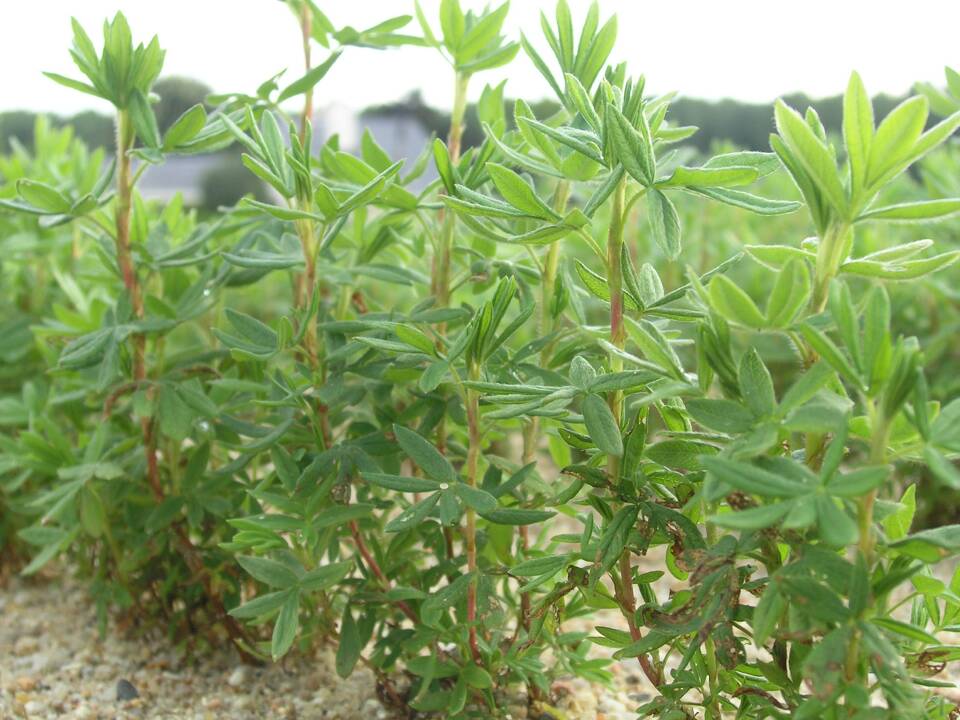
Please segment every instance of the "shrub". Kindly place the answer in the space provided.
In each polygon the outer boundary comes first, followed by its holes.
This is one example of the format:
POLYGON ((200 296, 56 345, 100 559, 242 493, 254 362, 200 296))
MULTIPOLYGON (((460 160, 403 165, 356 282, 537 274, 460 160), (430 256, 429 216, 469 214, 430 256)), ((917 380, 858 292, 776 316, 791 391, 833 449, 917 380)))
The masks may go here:
POLYGON ((861 250, 865 227, 937 219, 960 211, 957 198, 887 201, 905 170, 950 137, 960 122, 956 112, 926 131, 928 100, 908 98, 875 127, 869 97, 855 73, 845 94, 842 157, 817 117, 777 103, 771 153, 728 151, 698 162, 674 146, 696 130, 669 123, 670 96, 648 97, 643 79, 608 61, 617 27, 593 5, 577 26, 564 0, 542 27, 554 57, 548 62, 526 38, 512 43, 500 34, 508 5, 465 14, 456 0, 441 2, 438 32, 416 6, 420 36, 401 32, 413 19, 401 15, 364 30, 337 27, 308 0, 289 0, 305 35, 327 53, 292 83, 268 80, 253 95, 225 94, 211 113, 196 104, 161 135, 148 97, 164 57, 156 39, 135 47, 122 14, 106 24, 101 52, 76 23, 73 55, 86 80, 52 79, 110 101, 117 111, 117 167, 96 158, 68 177, 20 178, 3 208, 81 244, 63 295, 33 327, 51 371, 49 392, 22 401, 24 425, 3 447, 6 473, 22 478, 23 540, 36 549, 28 573, 64 552, 85 572, 102 607, 164 617, 175 636, 199 626, 215 642, 222 632, 251 660, 331 642, 343 677, 362 662, 377 674, 384 696, 401 709, 458 718, 496 716, 504 694, 524 685, 531 707, 550 713, 550 678, 564 673, 606 682, 611 661, 636 657, 657 694, 637 714, 667 718, 946 718, 956 711, 934 676, 957 655, 948 638, 960 619, 960 579, 937 575, 935 565, 960 551, 960 526, 911 531, 918 467, 956 488, 960 401, 930 395, 921 341, 896 331, 887 283, 919 280, 956 262, 958 250, 929 255, 926 239, 861 250), (343 152, 333 137, 311 156, 313 88, 354 49, 402 46, 437 50, 454 69, 451 128, 406 169, 366 134, 358 156, 343 152), (246 168, 275 191, 203 224, 176 203, 162 208, 140 200, 132 160, 149 165, 171 154, 215 151, 237 142, 246 168), (484 141, 462 152, 464 113, 475 74, 513 62, 521 47, 561 103, 554 116, 540 117, 518 99, 509 131, 501 86, 482 88, 477 105, 484 141), (779 243, 752 243, 725 259, 709 234, 697 246, 699 261, 683 253, 685 228, 706 233, 713 202, 779 243), (778 217, 802 208, 813 238, 778 236, 778 217), (566 622, 619 611, 623 626, 572 632, 566 622), (802 202, 765 196, 781 170, 793 183, 802 202), (302 96, 301 122, 282 131, 280 103, 302 96), (407 188, 433 162, 440 177, 417 195, 407 188), (746 266, 765 296, 760 304, 738 278, 746 266), (669 593, 661 580, 669 574, 682 589, 669 593), (660 569, 636 566, 647 555, 660 569))
POLYGON ((264 184, 256 177, 246 171, 238 155, 231 153, 224 153, 218 163, 203 174, 200 179, 201 195, 200 206, 205 212, 212 213, 220 208, 234 205, 246 195, 262 201, 267 199, 264 184))

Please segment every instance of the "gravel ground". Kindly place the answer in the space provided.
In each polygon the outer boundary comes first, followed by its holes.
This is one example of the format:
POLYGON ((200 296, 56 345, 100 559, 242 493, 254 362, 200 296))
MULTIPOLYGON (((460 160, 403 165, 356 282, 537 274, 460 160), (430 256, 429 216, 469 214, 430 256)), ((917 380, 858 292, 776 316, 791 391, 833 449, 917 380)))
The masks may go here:
MULTIPOLYGON (((273 718, 287 720, 393 720, 393 715, 377 701, 374 678, 368 670, 360 668, 346 681, 335 676, 333 652, 321 651, 313 658, 299 658, 257 669, 240 665, 233 651, 227 650, 192 662, 163 641, 111 630, 103 639, 98 634, 95 611, 81 587, 65 576, 50 579, 26 581, 15 577, 0 587, 0 720, 62 718, 94 720, 162 719, 193 720, 273 718)), ((612 690, 579 679, 561 680, 554 685, 555 705, 568 720, 633 720, 632 708, 648 698, 638 669, 627 665, 615 668, 618 677, 612 690)), ((509 714, 517 720, 528 715, 519 699, 509 714)))

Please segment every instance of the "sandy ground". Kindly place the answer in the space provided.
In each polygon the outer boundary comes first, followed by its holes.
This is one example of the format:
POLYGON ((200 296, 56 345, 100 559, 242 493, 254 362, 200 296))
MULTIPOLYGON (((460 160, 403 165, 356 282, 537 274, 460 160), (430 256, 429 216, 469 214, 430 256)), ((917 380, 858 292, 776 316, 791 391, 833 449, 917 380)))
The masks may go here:
MULTIPOLYGON (((171 647, 163 638, 110 630, 102 639, 97 628, 96 614, 82 587, 66 576, 28 581, 13 577, 0 590, 0 720, 62 718, 94 720, 160 719, 185 720, 276 718, 287 720, 393 720, 394 716, 376 698, 376 684, 370 671, 360 667, 347 681, 335 676, 333 651, 319 651, 313 658, 290 658, 279 664, 254 669, 240 664, 234 652, 228 649, 193 661, 171 647)), ((568 719, 634 720, 633 708, 649 698, 638 669, 627 665, 617 667, 617 679, 612 689, 578 679, 560 680, 555 684, 556 705, 568 719)), ((515 720, 528 716, 521 698, 508 711, 515 720)))

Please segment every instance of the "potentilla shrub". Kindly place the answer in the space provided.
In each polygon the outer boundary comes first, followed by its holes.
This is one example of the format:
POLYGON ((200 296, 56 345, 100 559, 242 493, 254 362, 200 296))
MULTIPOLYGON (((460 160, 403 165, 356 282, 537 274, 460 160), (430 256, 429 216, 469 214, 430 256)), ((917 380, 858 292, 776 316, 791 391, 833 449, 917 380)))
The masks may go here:
POLYGON ((960 127, 958 111, 927 130, 928 99, 911 97, 878 123, 856 73, 845 94, 842 139, 829 139, 816 113, 777 103, 772 152, 728 152, 695 162, 676 145, 696 131, 669 123, 670 96, 653 97, 625 65, 608 63, 618 27, 593 5, 576 23, 565 1, 542 24, 544 40, 511 42, 501 33, 508 5, 465 13, 456 0, 442 0, 438 28, 420 9, 363 30, 337 26, 309 0, 288 0, 303 33, 306 68, 299 79, 270 78, 251 94, 229 93, 188 111, 161 136, 149 97, 164 56, 156 41, 135 47, 122 14, 105 25, 102 51, 76 23, 73 57, 86 79, 52 78, 112 103, 117 113, 117 158, 92 185, 73 178, 21 179, 2 209, 38 216, 41 227, 72 228, 78 249, 59 304, 34 329, 49 358, 49 391, 25 408, 22 428, 3 446, 5 469, 23 478, 21 503, 33 523, 19 534, 37 550, 29 571, 66 552, 90 580, 104 608, 126 606, 134 617, 166 616, 172 630, 226 634, 251 661, 330 643, 342 677, 363 664, 375 673, 382 697, 402 714, 495 718, 521 694, 539 715, 555 716, 550 680, 564 674, 609 682, 612 662, 635 658, 656 694, 637 714, 665 718, 949 718, 957 713, 943 670, 959 656, 950 634, 960 627, 960 579, 941 574, 937 563, 960 552, 960 526, 912 531, 919 469, 959 487, 960 402, 929 393, 922 343, 892 326, 888 282, 917 280, 953 264, 958 251, 932 253, 927 239, 861 252, 856 235, 867 224, 937 220, 960 210, 960 199, 887 203, 890 184, 960 127), (369 132, 354 155, 331 136, 316 151, 310 122, 318 83, 350 57, 359 68, 362 49, 439 53, 450 67, 454 98, 449 135, 407 162, 392 158, 369 132), (272 189, 271 200, 248 199, 202 224, 176 201, 165 207, 143 201, 136 189, 141 173, 173 154, 218 151, 236 142, 246 168, 272 189), (732 205, 761 235, 777 214, 804 212, 812 237, 779 237, 703 267, 684 255, 680 203, 732 205), (506 109, 503 84, 483 87, 476 106, 483 143, 463 148, 463 130, 476 75, 512 62, 532 62, 561 106, 552 117, 538 117, 522 98, 506 109), (771 198, 752 186, 782 171, 803 200, 771 198), (759 301, 733 279, 746 265, 767 291, 759 301), (790 362, 773 376, 765 355, 772 341, 789 350, 790 362), (622 616, 615 628, 591 621, 610 609, 622 616), (411 189, 429 168, 438 176, 421 191, 411 189))

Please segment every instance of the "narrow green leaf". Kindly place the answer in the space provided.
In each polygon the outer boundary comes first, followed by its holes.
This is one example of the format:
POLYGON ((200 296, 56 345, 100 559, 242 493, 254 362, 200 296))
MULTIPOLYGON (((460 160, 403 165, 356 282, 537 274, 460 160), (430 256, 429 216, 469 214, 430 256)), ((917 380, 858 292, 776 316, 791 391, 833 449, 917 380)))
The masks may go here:
POLYGON ((605 400, 598 395, 592 393, 585 396, 582 409, 585 423, 591 437, 602 452, 617 457, 621 457, 623 453, 622 437, 613 414, 605 400))
POLYGON ((398 442, 404 451, 428 476, 437 481, 451 483, 457 482, 457 474, 453 467, 430 442, 414 431, 398 425, 394 425, 394 433, 398 442))

